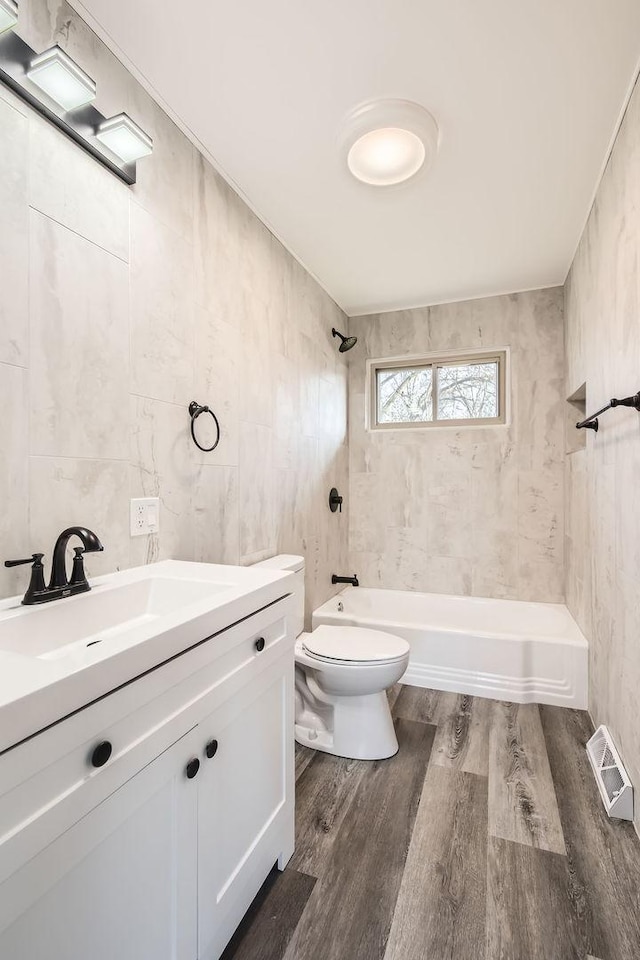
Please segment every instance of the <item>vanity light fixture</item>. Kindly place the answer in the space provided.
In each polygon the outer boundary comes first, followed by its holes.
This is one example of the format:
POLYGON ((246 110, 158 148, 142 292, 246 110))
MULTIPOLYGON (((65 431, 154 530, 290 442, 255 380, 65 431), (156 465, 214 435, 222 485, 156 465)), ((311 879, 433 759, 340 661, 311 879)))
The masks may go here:
POLYGON ((153 141, 125 112, 106 120, 100 124, 96 135, 98 139, 123 161, 129 163, 151 154, 153 149, 153 141))
POLYGON ((430 113, 418 104, 402 100, 384 100, 361 105, 351 113, 344 124, 342 137, 347 168, 355 178, 366 184, 376 186, 390 186, 404 182, 428 167, 438 151, 439 133, 436 122, 430 113))
POLYGON ((96 96, 96 83, 66 52, 56 45, 42 53, 36 51, 11 28, 17 21, 17 0, 0 0, 0 82, 88 154, 129 186, 136 183, 136 161, 152 152, 152 140, 134 121, 123 113, 109 119, 92 104, 96 96))
POLYGON ((12 0, 0 0, 0 34, 12 29, 18 23, 18 4, 12 0))
POLYGON ((28 78, 65 110, 69 111, 89 103, 96 98, 96 82, 66 54, 59 46, 55 46, 33 58, 27 73, 28 78))

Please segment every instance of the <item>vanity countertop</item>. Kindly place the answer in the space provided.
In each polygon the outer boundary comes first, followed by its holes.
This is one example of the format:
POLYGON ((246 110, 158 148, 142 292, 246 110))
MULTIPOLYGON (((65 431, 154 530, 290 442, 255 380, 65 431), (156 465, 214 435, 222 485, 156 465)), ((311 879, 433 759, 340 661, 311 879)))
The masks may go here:
POLYGON ((90 592, 36 606, 22 606, 20 595, 0 602, 0 753, 144 673, 291 593, 292 575, 264 567, 242 567, 168 560, 92 579, 90 592))

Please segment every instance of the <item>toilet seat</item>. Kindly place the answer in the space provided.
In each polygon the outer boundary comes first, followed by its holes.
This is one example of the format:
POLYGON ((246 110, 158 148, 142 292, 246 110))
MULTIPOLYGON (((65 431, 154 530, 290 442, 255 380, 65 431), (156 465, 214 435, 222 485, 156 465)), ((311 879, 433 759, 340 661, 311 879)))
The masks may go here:
POLYGON ((362 627, 321 625, 311 633, 303 635, 301 639, 304 652, 312 658, 320 661, 350 665, 373 665, 381 663, 392 663, 402 660, 410 653, 409 643, 398 636, 362 627))

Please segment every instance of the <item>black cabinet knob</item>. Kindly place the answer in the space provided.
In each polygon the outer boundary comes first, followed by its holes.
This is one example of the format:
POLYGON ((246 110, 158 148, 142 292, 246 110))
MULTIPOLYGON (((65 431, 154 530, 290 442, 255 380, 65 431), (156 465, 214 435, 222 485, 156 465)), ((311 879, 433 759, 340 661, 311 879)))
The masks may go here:
POLYGON ((99 743, 94 749, 91 756, 91 762, 92 766, 98 768, 104 766, 108 761, 112 753, 112 744, 106 740, 99 743))
POLYGON ((218 748, 218 741, 215 739, 211 739, 207 744, 205 748, 206 757, 210 759, 214 757, 217 752, 218 748))
POLYGON ((187 763, 186 770, 186 777, 189 779, 193 779, 197 774, 199 770, 200 766, 200 762, 197 758, 193 758, 187 763))
POLYGON ((263 637, 259 637, 255 642, 255 648, 257 652, 261 652, 264 650, 265 646, 265 640, 263 637))

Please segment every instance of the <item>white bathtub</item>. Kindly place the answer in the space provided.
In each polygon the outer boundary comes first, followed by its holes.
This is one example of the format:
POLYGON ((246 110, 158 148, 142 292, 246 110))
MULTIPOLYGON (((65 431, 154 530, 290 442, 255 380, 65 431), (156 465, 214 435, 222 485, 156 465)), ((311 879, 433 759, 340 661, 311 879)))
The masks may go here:
POLYGON ((392 590, 348 587, 313 612, 313 629, 321 624, 344 624, 374 628, 399 635, 411 644, 410 662, 402 682, 418 686, 526 703, 535 702, 583 709, 587 707, 588 643, 565 605, 441 595, 392 590))

